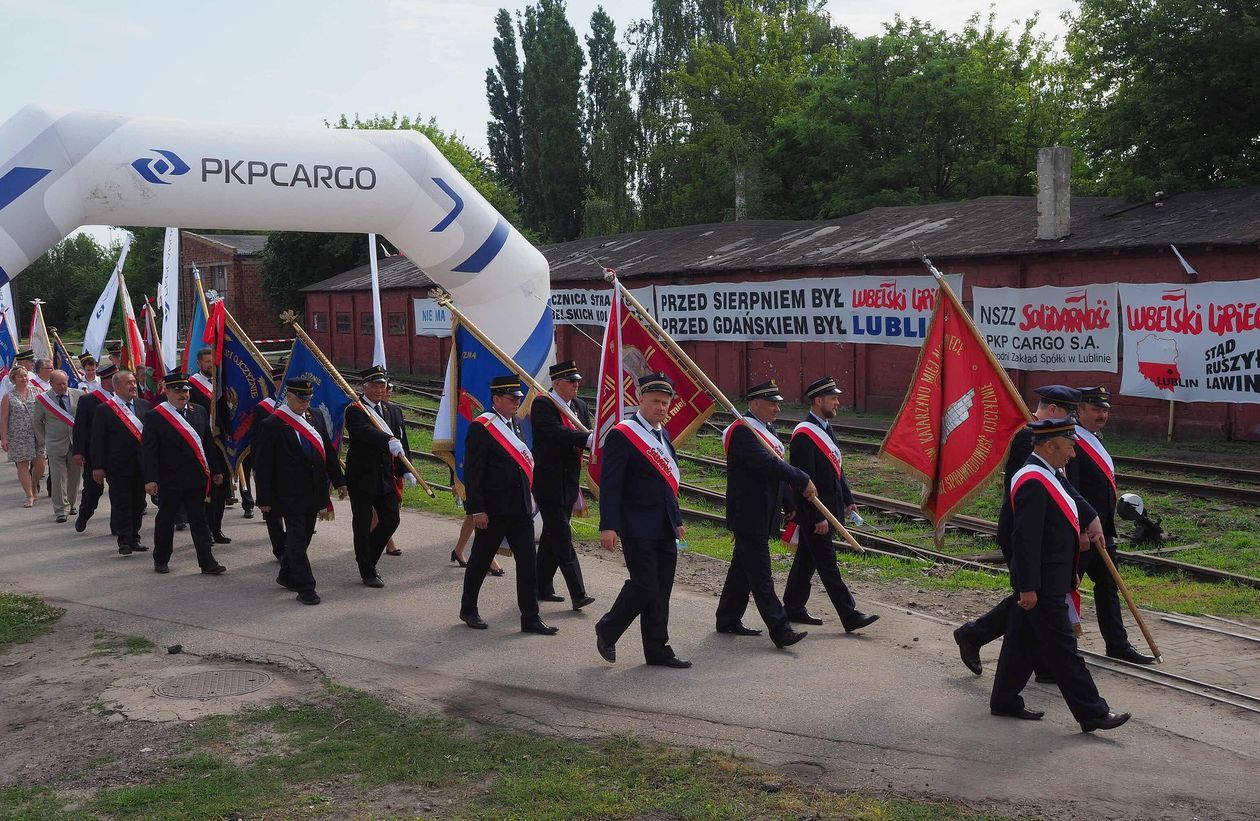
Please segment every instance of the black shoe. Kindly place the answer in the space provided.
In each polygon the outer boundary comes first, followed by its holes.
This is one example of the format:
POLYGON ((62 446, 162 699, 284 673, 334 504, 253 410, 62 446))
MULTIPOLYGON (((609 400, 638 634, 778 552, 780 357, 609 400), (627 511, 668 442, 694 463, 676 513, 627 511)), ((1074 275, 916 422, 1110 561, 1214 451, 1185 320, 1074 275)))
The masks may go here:
POLYGON ((802 612, 795 614, 789 613, 788 618, 789 622, 819 626, 823 624, 823 620, 813 616, 806 612, 802 612))
POLYGON ((688 669, 692 667, 692 661, 676 657, 671 657, 658 661, 650 661, 646 663, 651 666, 663 666, 676 669, 688 669))
POLYGON ((783 649, 795 644, 803 639, 808 635, 808 631, 796 631, 789 628, 788 631, 774 638, 773 640, 776 647, 783 649))
POLYGON ((1116 649, 1109 649, 1105 652, 1107 657, 1125 661, 1130 663, 1146 665, 1152 664, 1156 661, 1154 657, 1143 654, 1131 645, 1126 645, 1125 647, 1116 649))
POLYGON ((136 542, 131 545, 132 552, 147 552, 149 549, 149 547, 139 542, 136 542))
POLYGON ((253 519, 255 516, 253 509, 249 509, 244 511, 243 518, 248 519, 253 519))
POLYGON ((69 510, 69 515, 76 515, 78 512, 77 508, 73 507, 72 506, 69 510))
POLYGON ((881 616, 873 614, 864 614, 859 611, 854 611, 843 624, 846 633, 852 633, 863 628, 868 626, 878 620, 881 616))
POLYGON ((741 623, 737 623, 729 626, 717 626, 717 633, 730 634, 740 636, 756 636, 761 634, 762 630, 747 627, 741 623))
POLYGON ((982 665, 979 653, 981 645, 964 634, 963 628, 959 627, 953 631, 953 636, 958 646, 961 659, 964 664, 974 675, 982 675, 982 665))
POLYGON ((366 578, 362 580, 363 584, 368 587, 377 589, 385 587, 383 580, 378 576, 375 576, 370 578, 366 578))
POLYGON ((66 515, 57 515, 55 521, 57 523, 65 523, 69 520, 66 515))
POLYGON ((521 632, 526 633, 532 633, 542 635, 554 635, 558 632, 558 628, 546 624, 540 618, 536 618, 522 624, 521 632))
POLYGON ((230 495, 225 501, 225 506, 229 507, 231 506, 235 506, 239 501, 236 496, 230 495))
POLYGON ((176 523, 175 527, 176 531, 184 531, 188 529, 188 525, 185 521, 180 523, 176 523))
POLYGON ((211 535, 214 544, 230 544, 233 540, 222 532, 216 532, 211 535))
POLYGON ((991 708, 991 714, 995 716, 1006 717, 1033 721, 1042 719, 1044 715, 1044 711, 1028 709, 1022 706, 1014 709, 1007 709, 991 708))
POLYGON ((1050 684, 1057 684, 1057 679, 1053 673, 1036 673, 1034 679, 1037 683, 1050 684))
POLYGON ((76 531, 81 533, 85 531, 87 523, 87 519, 81 514, 79 514, 74 524, 74 528, 76 531))
POLYGON ((588 595, 583 595, 574 599, 572 603, 572 608, 574 611, 578 611, 587 606, 595 602, 595 598, 588 595))
POLYGON ((452 549, 450 556, 450 561, 458 564, 459 567, 463 568, 467 567, 467 562, 459 558, 456 552, 452 549))
POLYGON ((211 575, 221 575, 227 572, 227 568, 217 563, 216 564, 201 568, 201 573, 211 575))
POLYGON ((537 598, 539 601, 552 602, 564 602, 564 597, 551 592, 550 594, 539 594, 537 598))
POLYGON ((131 546, 126 544, 118 544, 118 553, 125 556, 127 555, 131 555, 133 551, 131 546))
POLYGON ((502 568, 497 569, 491 568, 488 571, 489 575, 497 577, 501 577, 505 575, 505 570, 502 568))
POLYGON ((1108 712, 1103 716, 1085 721, 1080 723, 1083 732, 1092 732, 1100 729, 1107 730, 1117 728, 1125 723, 1130 719, 1131 715, 1127 712, 1123 713, 1108 712))
POLYGON ((278 574, 275 580, 278 585, 289 590, 297 591, 297 588, 294 583, 282 574, 278 574))
POLYGON ((461 614, 459 618, 470 628, 480 630, 484 630, 488 628, 487 624, 478 614, 474 613, 469 615, 461 614))
POLYGON ((616 659, 616 650, 614 644, 606 641, 596 628, 596 642, 597 650, 602 658, 609 663, 615 663, 616 659))
POLYGON ((316 605, 320 604, 321 600, 318 594, 314 590, 298 592, 297 601, 305 605, 316 605))
POLYGON ((169 574, 169 568, 167 564, 155 564, 154 568, 154 572, 160 574, 169 574))

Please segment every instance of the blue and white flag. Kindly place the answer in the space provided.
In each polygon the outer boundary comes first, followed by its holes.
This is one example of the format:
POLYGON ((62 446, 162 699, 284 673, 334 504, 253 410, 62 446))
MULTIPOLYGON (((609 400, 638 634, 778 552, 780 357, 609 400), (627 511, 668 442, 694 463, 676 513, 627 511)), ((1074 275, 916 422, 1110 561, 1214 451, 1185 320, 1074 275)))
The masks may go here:
POLYGON ((0 379, 7 377, 9 371, 13 366, 17 349, 13 336, 8 326, 8 318, 4 312, 0 310, 0 379))
POLYGON ((214 382, 216 407, 214 419, 216 436, 233 473, 251 448, 255 407, 265 399, 274 397, 275 391, 269 363, 257 353, 248 337, 231 317, 223 303, 219 301, 212 309, 211 326, 215 337, 213 347, 216 352, 217 375, 214 382))
MULTIPOLYGON (((288 362, 285 379, 306 379, 311 381, 314 391, 309 410, 322 416, 334 446, 340 446, 346 410, 354 400, 341 389, 334 377, 299 336, 294 342, 288 362)), ((279 401, 283 401, 285 390, 281 388, 279 401)))

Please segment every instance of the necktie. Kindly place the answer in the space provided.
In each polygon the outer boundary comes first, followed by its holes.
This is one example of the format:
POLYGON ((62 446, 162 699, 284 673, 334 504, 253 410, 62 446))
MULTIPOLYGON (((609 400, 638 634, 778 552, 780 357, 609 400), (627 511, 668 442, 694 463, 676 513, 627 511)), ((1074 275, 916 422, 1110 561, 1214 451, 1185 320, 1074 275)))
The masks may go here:
POLYGON ((126 404, 128 410, 134 414, 134 406, 132 401, 127 401, 126 404))
POLYGON ((58 396, 58 400, 60 405, 63 410, 68 410, 67 398, 64 394, 58 396))
POLYGON ((187 411, 186 407, 178 409, 178 412, 181 418, 186 418, 187 411))
POLYGON ((652 432, 655 437, 658 441, 663 444, 663 440, 661 431, 654 429, 652 432))

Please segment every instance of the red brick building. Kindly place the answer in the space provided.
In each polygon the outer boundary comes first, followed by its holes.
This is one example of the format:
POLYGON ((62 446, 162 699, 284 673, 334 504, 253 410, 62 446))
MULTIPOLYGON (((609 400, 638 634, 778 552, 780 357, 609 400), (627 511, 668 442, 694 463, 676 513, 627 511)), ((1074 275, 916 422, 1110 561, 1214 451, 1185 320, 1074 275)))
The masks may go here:
MULTIPOLYGON (((1191 193, 1140 205, 1109 198, 1072 198, 1069 235, 1054 240, 1038 239, 1038 205, 1033 197, 993 197, 924 206, 880 208, 830 221, 741 221, 585 239, 542 248, 551 266, 553 288, 604 288, 602 266, 614 268, 628 287, 860 275, 908 275, 925 273, 919 254, 927 253, 942 272, 964 274, 963 302, 970 304, 972 287, 1080 286, 1097 283, 1190 282, 1169 246, 1173 244, 1195 265, 1200 283, 1260 278, 1260 187, 1191 193)), ((835 377, 849 406, 860 411, 893 412, 900 406, 919 350, 910 347, 816 342, 686 342, 684 348, 730 397, 741 395, 747 386, 774 376, 789 399, 799 399, 805 385, 823 373, 835 377)), ((337 363, 366 368, 372 352, 370 280, 365 266, 306 288, 308 327, 337 363)), ((450 340, 415 336, 411 299, 426 297, 432 281, 400 256, 382 263, 382 310, 388 324, 387 353, 391 370, 431 375, 443 373, 450 340)), ((1181 403, 1176 410, 1177 434, 1236 439, 1260 439, 1260 404, 1181 403)), ((557 326, 558 355, 575 359, 588 375, 598 371, 598 327, 557 326)), ((1010 371, 1016 386, 1027 396, 1035 386, 1052 383, 1102 384, 1118 395, 1120 373, 1010 371)), ((1116 416, 1153 432, 1167 424, 1166 402, 1116 395, 1116 416)))
POLYGON ((180 261, 180 305, 181 328, 188 328, 194 304, 193 268, 199 269, 203 287, 207 292, 215 290, 223 297, 232 315, 253 340, 286 336, 278 318, 278 312, 273 309, 263 288, 260 253, 267 241, 267 235, 200 234, 181 230, 180 261))

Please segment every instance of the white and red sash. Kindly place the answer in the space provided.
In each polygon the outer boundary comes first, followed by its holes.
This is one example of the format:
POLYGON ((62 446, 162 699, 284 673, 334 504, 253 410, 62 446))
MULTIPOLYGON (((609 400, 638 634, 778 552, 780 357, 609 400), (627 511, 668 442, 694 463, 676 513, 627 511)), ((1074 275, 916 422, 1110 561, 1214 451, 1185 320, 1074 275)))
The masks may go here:
POLYGON ((162 402, 155 409, 172 427, 181 436, 197 458, 206 477, 206 486, 208 494, 211 475, 207 457, 200 436, 192 426, 178 411, 170 402, 162 402))
POLYGON ((1076 428, 1078 436, 1077 446, 1079 451, 1083 452, 1090 460, 1094 462, 1105 476, 1111 485, 1114 494, 1118 498, 1116 486, 1114 463, 1111 456, 1097 436, 1079 425, 1076 428))
POLYGON ((111 395, 108 401, 103 403, 109 407, 136 439, 138 443, 142 440, 143 423, 117 395, 111 395))
POLYGON ((678 466, 667 446, 650 433, 649 429, 631 420, 623 420, 615 425, 614 429, 621 431, 631 443, 663 477, 676 497, 679 491, 680 471, 678 466))
POLYGON ((209 378, 199 372, 191 375, 189 379, 191 385, 195 386, 200 393, 207 399, 211 398, 213 394, 213 386, 209 378))
POLYGON ((757 418, 753 416, 744 416, 734 422, 724 430, 722 435, 724 454, 729 454, 730 441, 736 427, 744 423, 782 458, 785 453, 785 447, 778 438, 776 434, 757 418))
POLYGON ((491 411, 484 413, 472 421, 476 423, 482 425, 496 442, 517 464, 525 474, 529 485, 532 490, 534 462, 533 456, 525 444, 497 413, 491 411))
POLYGON ((279 406, 277 400, 271 397, 266 397, 260 401, 256 407, 261 408, 264 414, 269 416, 275 414, 279 406))
POLYGON ((102 386, 99 380, 91 380, 81 379, 78 387, 86 393, 102 390, 102 386))
POLYGON ((36 398, 45 409, 53 414, 57 418, 69 426, 73 427, 74 423, 74 417, 69 411, 64 410, 47 392, 38 394, 36 398))
POLYGON ((29 373, 28 377, 30 384, 36 387, 41 392, 45 392, 51 389, 51 385, 45 382, 33 373, 29 373))
POLYGON ((1012 506, 1014 508, 1016 493, 1024 483, 1032 481, 1041 483, 1067 520, 1074 531, 1079 530, 1079 513, 1075 502, 1065 490, 1053 472, 1047 468, 1036 464, 1027 464, 1016 473, 1012 479, 1010 495, 1012 506))
POLYGON ((554 389, 548 393, 557 405, 557 411, 559 414, 563 426, 571 430, 577 430, 576 426, 566 413, 558 407, 560 404, 572 410, 571 405, 560 397, 554 389))
POLYGON ((321 462, 326 461, 326 456, 322 437, 316 429, 303 417, 296 414, 286 405, 281 405, 276 408, 275 414, 288 425, 300 436, 310 443, 320 457, 321 462))
POLYGON ((793 440, 799 435, 805 436, 810 439, 821 452, 825 455, 836 473, 837 482, 843 478, 842 455, 837 443, 819 427, 808 421, 801 421, 793 431, 792 436, 793 440))

